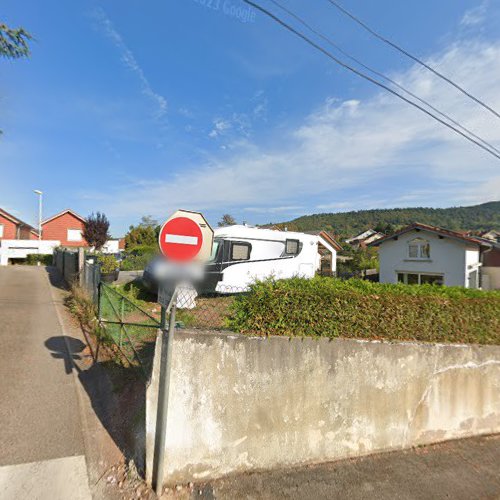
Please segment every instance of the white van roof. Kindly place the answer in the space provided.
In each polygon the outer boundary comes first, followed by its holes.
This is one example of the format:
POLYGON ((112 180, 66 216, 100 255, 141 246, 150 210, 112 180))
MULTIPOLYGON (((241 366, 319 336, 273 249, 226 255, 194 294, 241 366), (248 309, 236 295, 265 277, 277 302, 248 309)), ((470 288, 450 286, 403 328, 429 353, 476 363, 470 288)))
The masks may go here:
POLYGON ((287 239, 297 239, 303 242, 306 241, 318 242, 318 236, 298 232, 284 231, 254 227, 243 225, 233 225, 215 229, 214 234, 215 238, 237 238, 248 239, 267 240, 284 241, 287 239))

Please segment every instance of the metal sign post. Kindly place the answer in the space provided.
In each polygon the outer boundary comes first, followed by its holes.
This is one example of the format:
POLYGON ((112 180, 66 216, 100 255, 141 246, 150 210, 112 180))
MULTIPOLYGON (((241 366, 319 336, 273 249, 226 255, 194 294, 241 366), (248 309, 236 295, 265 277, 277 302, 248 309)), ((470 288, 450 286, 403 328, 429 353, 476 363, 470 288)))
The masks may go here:
POLYGON ((155 438, 154 471, 155 490, 158 497, 162 494, 164 478, 166 442, 167 425, 168 405, 173 344, 175 329, 175 324, 177 293, 176 288, 171 296, 170 304, 166 306, 162 303, 161 314, 161 327, 162 331, 161 352, 161 358, 159 380, 159 389, 157 407, 157 413, 155 438), (168 331, 166 328, 166 317, 170 309, 170 317, 168 331))
POLYGON ((161 496, 163 490, 165 469, 166 453, 167 422, 171 373, 173 343, 174 339, 176 307, 178 291, 178 285, 186 281, 191 282, 199 278, 199 273, 204 262, 208 260, 211 254, 213 242, 213 230, 201 213, 179 210, 165 222, 160 231, 159 238, 159 245, 161 252, 166 259, 163 269, 162 283, 159 288, 158 301, 161 305, 161 325, 162 335, 159 380, 158 402, 156 420, 155 445, 153 461, 153 480, 157 497, 161 496), (170 311, 168 332, 166 328, 166 319, 170 311))

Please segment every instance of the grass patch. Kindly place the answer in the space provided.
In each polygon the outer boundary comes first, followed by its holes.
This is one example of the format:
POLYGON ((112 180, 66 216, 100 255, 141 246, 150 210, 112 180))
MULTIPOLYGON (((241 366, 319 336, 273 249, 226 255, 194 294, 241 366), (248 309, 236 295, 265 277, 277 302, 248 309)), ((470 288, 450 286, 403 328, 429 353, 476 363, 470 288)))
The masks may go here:
POLYGON ((361 280, 342 281, 334 279, 317 277, 311 280, 296 278, 289 280, 269 280, 253 284, 249 293, 235 296, 228 322, 231 328, 242 333, 269 335, 325 337, 340 337, 364 339, 376 339, 489 344, 500 344, 500 292, 486 292, 461 288, 426 285, 418 286, 380 284, 361 280))

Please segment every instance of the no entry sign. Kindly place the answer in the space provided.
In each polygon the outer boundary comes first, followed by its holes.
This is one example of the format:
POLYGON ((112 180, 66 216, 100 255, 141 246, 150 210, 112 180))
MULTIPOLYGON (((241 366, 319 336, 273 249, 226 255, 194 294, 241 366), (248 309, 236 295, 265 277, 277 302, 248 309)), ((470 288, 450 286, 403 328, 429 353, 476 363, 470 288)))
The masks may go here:
POLYGON ((159 246, 162 253, 168 260, 176 262, 187 262, 195 260, 199 261, 208 260, 211 253, 213 241, 213 231, 201 213, 179 210, 173 216, 168 219, 162 227, 159 236, 159 246))

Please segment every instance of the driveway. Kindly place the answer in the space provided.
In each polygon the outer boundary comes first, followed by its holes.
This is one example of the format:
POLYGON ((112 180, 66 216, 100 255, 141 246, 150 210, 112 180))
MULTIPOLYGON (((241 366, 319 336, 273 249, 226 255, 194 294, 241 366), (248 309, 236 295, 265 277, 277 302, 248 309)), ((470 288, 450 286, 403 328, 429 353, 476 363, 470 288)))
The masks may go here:
POLYGON ((47 274, 44 268, 14 266, 0 268, 0 346, 1 352, 0 379, 0 497, 5 500, 16 499, 90 499, 78 395, 75 378, 70 367, 54 351, 60 350, 60 346, 50 346, 50 339, 56 337, 65 339, 59 319, 47 274))

